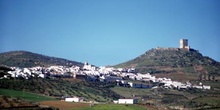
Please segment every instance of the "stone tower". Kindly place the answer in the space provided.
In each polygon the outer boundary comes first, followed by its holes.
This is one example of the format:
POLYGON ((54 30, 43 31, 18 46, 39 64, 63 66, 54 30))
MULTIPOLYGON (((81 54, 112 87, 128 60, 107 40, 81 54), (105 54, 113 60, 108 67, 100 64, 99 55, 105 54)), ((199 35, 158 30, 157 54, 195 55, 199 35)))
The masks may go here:
POLYGON ((188 45, 188 39, 180 39, 180 49, 185 49, 189 50, 190 48, 188 45))

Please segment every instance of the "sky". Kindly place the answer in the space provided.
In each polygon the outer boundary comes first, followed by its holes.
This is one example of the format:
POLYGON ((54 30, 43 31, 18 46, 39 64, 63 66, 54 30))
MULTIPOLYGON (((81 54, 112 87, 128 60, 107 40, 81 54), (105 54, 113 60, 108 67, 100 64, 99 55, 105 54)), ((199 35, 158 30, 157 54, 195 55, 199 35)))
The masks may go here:
POLYGON ((190 47, 196 49, 205 56, 208 56, 215 60, 220 61, 220 0, 0 0, 0 53, 17 50, 24 50, 49 56, 58 57, 80 62, 86 62, 98 66, 115 65, 135 58, 153 48, 160 47, 179 47, 179 40, 182 38, 188 39, 190 47))

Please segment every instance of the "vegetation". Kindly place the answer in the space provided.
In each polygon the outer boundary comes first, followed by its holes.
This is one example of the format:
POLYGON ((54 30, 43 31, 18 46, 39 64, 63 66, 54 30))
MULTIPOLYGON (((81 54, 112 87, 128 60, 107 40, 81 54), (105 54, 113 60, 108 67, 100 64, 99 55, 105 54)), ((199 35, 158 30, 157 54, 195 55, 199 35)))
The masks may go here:
POLYGON ((8 75, 8 73, 6 72, 13 70, 11 68, 6 66, 1 66, 0 64, 0 78, 3 77, 5 76, 3 75, 8 75))
POLYGON ((54 100, 54 98, 50 97, 44 96, 37 94, 29 93, 31 92, 20 91, 5 89, 0 88, 0 95, 1 95, 7 96, 14 97, 30 101, 32 101, 36 102, 50 100, 54 100))
POLYGON ((98 104, 90 107, 88 106, 89 107, 84 107, 76 109, 73 110, 147 110, 137 105, 127 105, 113 104, 98 104))
POLYGON ((182 68, 184 73, 184 71, 189 72, 194 72, 192 67, 196 65, 202 65, 203 67, 207 67, 207 69, 209 71, 207 72, 213 73, 220 74, 220 73, 218 73, 220 69, 220 63, 208 57, 205 57, 197 51, 193 50, 189 51, 183 50, 175 50, 169 49, 165 50, 161 49, 151 49, 142 55, 132 60, 117 65, 114 67, 133 67, 135 66, 137 68, 138 72, 146 73, 147 72, 154 73, 158 73, 175 72, 175 69, 178 68, 182 68), (208 69, 208 68, 212 68, 210 69, 208 69))
POLYGON ((139 98, 139 104, 145 105, 152 105, 161 107, 166 108, 172 109, 172 107, 179 107, 193 109, 219 109, 220 107, 220 93, 218 89, 217 85, 215 82, 216 86, 215 87, 214 85, 212 90, 189 89, 177 90, 161 88, 149 89, 142 89, 130 88, 116 87, 112 88, 113 91, 125 97, 132 97, 139 98))
POLYGON ((27 101, 12 97, 6 96, 0 96, 0 108, 1 110, 5 108, 5 110, 8 110, 10 106, 11 107, 23 107, 21 106, 25 107, 23 106, 28 107, 36 107, 36 105, 34 105, 34 104, 27 101))
POLYGON ((67 97, 76 96, 83 97, 89 100, 101 102, 110 102, 114 99, 116 99, 120 97, 120 96, 111 91, 109 88, 114 86, 115 85, 98 82, 89 82, 82 80, 75 80, 71 78, 63 79, 47 79, 35 78, 33 79, 26 80, 20 79, 11 79, 13 80, 4 79, 0 80, 0 88, 4 88, 16 90, 23 91, 31 92, 39 94, 43 94, 46 96, 51 96, 59 98, 63 97, 67 97))
POLYGON ((117 86, 113 88, 110 89, 115 92, 121 96, 125 97, 126 98, 136 96, 145 96, 145 95, 150 93, 150 91, 149 90, 151 89, 146 89, 134 88, 129 88, 117 86))
MULTIPOLYGON (((212 59, 211 58, 202 56, 203 55, 196 51, 174 50, 165 50, 151 49, 144 54, 134 59, 124 63, 116 65, 116 67, 130 67, 135 65, 139 70, 140 71, 144 71, 145 67, 164 66, 176 68, 176 67, 180 68, 185 67, 191 67, 194 65, 198 65, 209 66, 211 65, 215 67, 220 67, 220 63, 215 61, 212 59)), ((146 70, 149 71, 149 70, 150 69, 146 70)))
POLYGON ((58 100, 55 100, 51 101, 44 101, 40 102, 40 105, 45 106, 49 106, 57 108, 59 108, 59 110, 75 110, 79 108, 85 107, 89 107, 90 104, 88 103, 82 103, 68 102, 58 100))
POLYGON ((42 66, 59 65, 66 66, 70 66, 75 65, 82 66, 83 64, 79 62, 72 61, 60 58, 51 57, 43 55, 30 52, 24 51, 12 51, 10 52, 0 53, 0 64, 10 66, 21 67, 25 67, 42 66))
MULTIPOLYGON (((4 79, 0 80, 1 88, 9 88, 7 89, 0 89, 0 94, 4 96, 12 97, 16 97, 20 99, 32 100, 33 101, 52 100, 45 96, 51 96, 59 98, 63 96, 76 96, 83 97, 88 100, 102 102, 108 102, 112 103, 112 101, 121 98, 132 98, 134 97, 139 99, 139 104, 145 106, 152 105, 156 107, 163 107, 167 108, 175 106, 179 106, 192 109, 192 108, 211 109, 220 108, 220 95, 219 88, 220 90, 219 82, 210 81, 206 81, 205 84, 209 84, 212 86, 212 90, 189 89, 187 90, 177 90, 161 88, 150 89, 146 89, 130 88, 115 86, 111 84, 100 82, 89 82, 81 80, 76 80, 67 78, 65 79, 44 79, 38 78, 40 79, 31 79, 27 80, 19 79, 11 79, 13 80, 4 79), (29 92, 40 94, 44 94, 44 96, 30 93, 29 92)), ((103 104, 93 106, 92 108, 88 106, 90 105, 80 104, 86 108, 81 108, 78 110, 95 109, 105 109, 103 104)), ((113 110, 119 106, 123 109, 127 110, 127 106, 123 105, 112 105, 110 104, 113 110)), ((69 105, 66 103, 62 103, 68 107, 73 108, 78 104, 69 105)), ((60 100, 56 105, 61 104, 60 100)), ((50 102, 52 106, 55 103, 50 102)), ((60 108, 55 106, 53 107, 60 108)), ((128 108, 132 108, 133 106, 128 108)), ((109 105, 104 105, 107 106, 109 105)))
POLYGON ((39 103, 42 105, 47 105, 58 108, 61 110, 147 110, 142 107, 143 106, 137 105, 128 105, 112 104, 105 104, 97 103, 99 104, 83 103, 68 102, 62 101, 44 101, 39 103))
POLYGON ((25 100, 21 99, 22 98, 18 98, 7 96, 0 96, 0 109, 3 110, 57 110, 57 108, 47 106, 43 107, 44 106, 39 106, 39 104, 38 103, 25 100))
POLYGON ((38 101, 53 100, 55 99, 47 97, 40 95, 34 94, 32 93, 19 91, 4 89, 0 89, 0 109, 3 110, 46 110, 57 110, 56 108, 47 106, 45 107, 43 107, 39 106, 38 101))

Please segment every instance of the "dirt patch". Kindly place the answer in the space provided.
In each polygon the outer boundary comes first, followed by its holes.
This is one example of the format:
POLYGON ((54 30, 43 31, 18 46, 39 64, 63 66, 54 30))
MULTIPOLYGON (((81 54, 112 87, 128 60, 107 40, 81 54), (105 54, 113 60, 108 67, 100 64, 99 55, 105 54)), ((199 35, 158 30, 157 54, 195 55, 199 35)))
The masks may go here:
POLYGON ((76 109, 76 108, 89 106, 89 104, 87 103, 76 103, 72 102, 58 101, 44 101, 39 103, 41 104, 39 105, 44 106, 48 106, 58 108, 61 110, 65 110, 76 109))

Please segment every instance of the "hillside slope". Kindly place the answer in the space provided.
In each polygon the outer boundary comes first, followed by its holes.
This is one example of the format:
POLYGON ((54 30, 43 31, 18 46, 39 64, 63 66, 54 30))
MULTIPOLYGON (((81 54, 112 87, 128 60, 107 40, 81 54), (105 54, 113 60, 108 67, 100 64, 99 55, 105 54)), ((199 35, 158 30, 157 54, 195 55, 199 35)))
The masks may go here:
POLYGON ((21 67, 25 67, 42 66, 57 65, 70 66, 75 65, 82 66, 83 64, 79 62, 73 61, 68 60, 60 58, 51 57, 39 54, 26 51, 12 51, 10 52, 0 53, 0 64, 3 65, 12 66, 21 67))
POLYGON ((189 51, 185 50, 181 50, 177 48, 156 48, 148 51, 136 58, 126 62, 117 65, 114 67, 122 67, 124 68, 129 67, 133 67, 137 68, 138 72, 147 73, 147 72, 154 73, 166 73, 179 72, 190 73, 207 72, 213 74, 220 74, 220 63, 208 57, 203 56, 202 54, 197 51, 192 49, 189 51))
POLYGON ((51 97, 61 98, 62 96, 67 97, 72 97, 74 96, 83 97, 87 100, 91 100, 101 102, 105 102, 110 101, 114 99, 118 99, 120 96, 110 90, 111 87, 114 87, 115 84, 111 83, 97 82, 92 82, 84 80, 78 79, 74 80, 73 78, 57 78, 52 79, 48 78, 48 79, 37 78, 33 78, 28 80, 20 79, 4 79, 0 80, 0 88, 2 88, 12 90, 24 91, 33 93, 40 94, 47 96, 53 96, 51 97))

